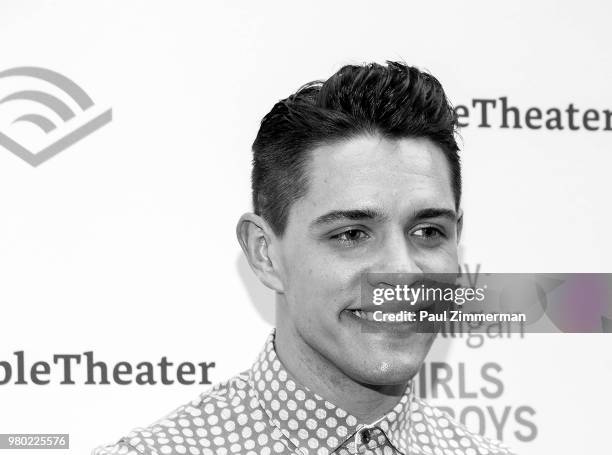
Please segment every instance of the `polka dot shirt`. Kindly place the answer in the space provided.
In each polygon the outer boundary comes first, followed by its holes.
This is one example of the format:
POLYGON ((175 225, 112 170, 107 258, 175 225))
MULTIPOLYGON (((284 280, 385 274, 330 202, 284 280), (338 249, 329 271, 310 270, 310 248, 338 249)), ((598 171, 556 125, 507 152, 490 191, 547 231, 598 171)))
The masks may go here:
POLYGON ((137 428, 115 444, 98 447, 91 455, 211 455, 240 454, 254 455, 285 454, 347 455, 352 454, 411 455, 415 454, 462 455, 512 454, 499 443, 469 432, 465 427, 455 422, 446 414, 428 405, 413 394, 410 385, 393 410, 374 422, 364 423, 297 382, 283 367, 274 350, 274 332, 272 332, 258 358, 251 369, 223 383, 217 384, 193 401, 180 407, 170 414, 147 428, 137 428))

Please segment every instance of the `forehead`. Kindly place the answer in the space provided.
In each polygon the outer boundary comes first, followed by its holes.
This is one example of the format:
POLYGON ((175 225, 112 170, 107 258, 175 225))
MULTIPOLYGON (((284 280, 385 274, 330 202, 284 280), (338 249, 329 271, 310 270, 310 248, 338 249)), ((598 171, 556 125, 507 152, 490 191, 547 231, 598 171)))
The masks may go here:
POLYGON ((376 205, 391 211, 413 208, 417 209, 434 204, 455 208, 448 161, 441 149, 429 139, 420 138, 387 139, 377 136, 361 136, 321 146, 312 150, 308 170, 308 190, 302 201, 306 208, 322 210, 344 208, 348 206, 367 205, 376 205))

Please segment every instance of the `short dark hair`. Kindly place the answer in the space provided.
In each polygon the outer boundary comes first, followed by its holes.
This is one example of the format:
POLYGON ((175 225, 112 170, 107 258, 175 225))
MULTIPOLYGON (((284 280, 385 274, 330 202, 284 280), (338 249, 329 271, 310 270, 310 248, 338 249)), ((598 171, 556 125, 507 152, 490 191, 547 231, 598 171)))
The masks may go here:
POLYGON ((271 226, 276 235, 282 236, 286 227, 290 209, 293 203, 307 192, 306 168, 309 152, 318 146, 364 134, 378 135, 391 139, 426 137, 440 146, 449 163, 456 208, 458 208, 461 196, 461 179, 459 151, 454 135, 457 129, 457 119, 440 83, 434 76, 404 63, 387 61, 385 66, 375 63, 360 65, 346 65, 325 81, 313 81, 303 86, 295 93, 275 104, 270 112, 264 117, 253 145, 252 194, 254 212, 264 218, 271 226))

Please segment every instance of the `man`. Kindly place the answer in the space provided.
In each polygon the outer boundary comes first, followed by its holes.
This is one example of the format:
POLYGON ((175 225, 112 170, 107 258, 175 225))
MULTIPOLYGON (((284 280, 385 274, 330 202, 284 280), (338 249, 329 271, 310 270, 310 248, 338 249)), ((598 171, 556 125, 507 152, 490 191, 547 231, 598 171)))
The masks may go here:
POLYGON ((384 454, 465 454, 510 453, 498 443, 473 434, 446 415, 416 397, 411 384, 436 335, 413 324, 372 321, 373 308, 363 304, 361 296, 364 275, 391 287, 403 276, 425 273, 456 273, 458 266, 457 247, 462 227, 460 165, 455 137, 456 119, 439 82, 432 76, 398 62, 344 67, 326 81, 307 84, 285 100, 278 102, 263 120, 255 142, 252 179, 254 213, 243 214, 237 225, 237 237, 250 265, 262 282, 276 292, 276 326, 252 368, 212 389, 147 429, 138 429, 115 445, 99 448, 94 454, 298 454, 361 453, 384 454))

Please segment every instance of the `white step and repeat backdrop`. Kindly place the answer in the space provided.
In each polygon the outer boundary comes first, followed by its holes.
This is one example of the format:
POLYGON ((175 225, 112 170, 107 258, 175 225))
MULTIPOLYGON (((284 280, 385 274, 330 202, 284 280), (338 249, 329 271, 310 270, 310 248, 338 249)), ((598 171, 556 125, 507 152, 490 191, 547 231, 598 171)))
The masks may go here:
MULTIPOLYGON (((235 221, 250 208, 250 147, 263 114, 306 81, 328 77, 343 64, 400 59, 430 71, 441 80, 461 116, 465 222, 460 259, 464 270, 496 272, 612 272, 611 210, 612 178, 612 63, 609 28, 612 6, 604 1, 403 2, 311 2, 3 1, 0 6, 0 125, 0 165, 0 383, 0 433, 70 433, 70 454, 88 453, 96 445, 115 440, 135 426, 145 426, 206 389, 201 380, 220 381, 250 366, 273 322, 272 294, 253 277, 234 238, 235 221), (110 373, 117 362, 156 364, 164 359, 173 364, 166 379, 156 373, 156 384, 119 384, 110 373), (63 383, 56 367, 45 385, 30 369, 37 362, 70 362, 70 355, 80 355, 81 368, 74 368, 73 384, 63 383), (83 366, 88 359, 108 365, 111 384, 101 384, 99 366, 92 384, 86 384, 83 366), (196 365, 193 385, 178 384, 176 367, 184 361, 196 365)), ((420 392, 452 411, 473 429, 503 440, 522 455, 609 452, 612 369, 612 339, 608 334, 509 335, 499 339, 477 335, 438 340, 422 371, 420 392)))

